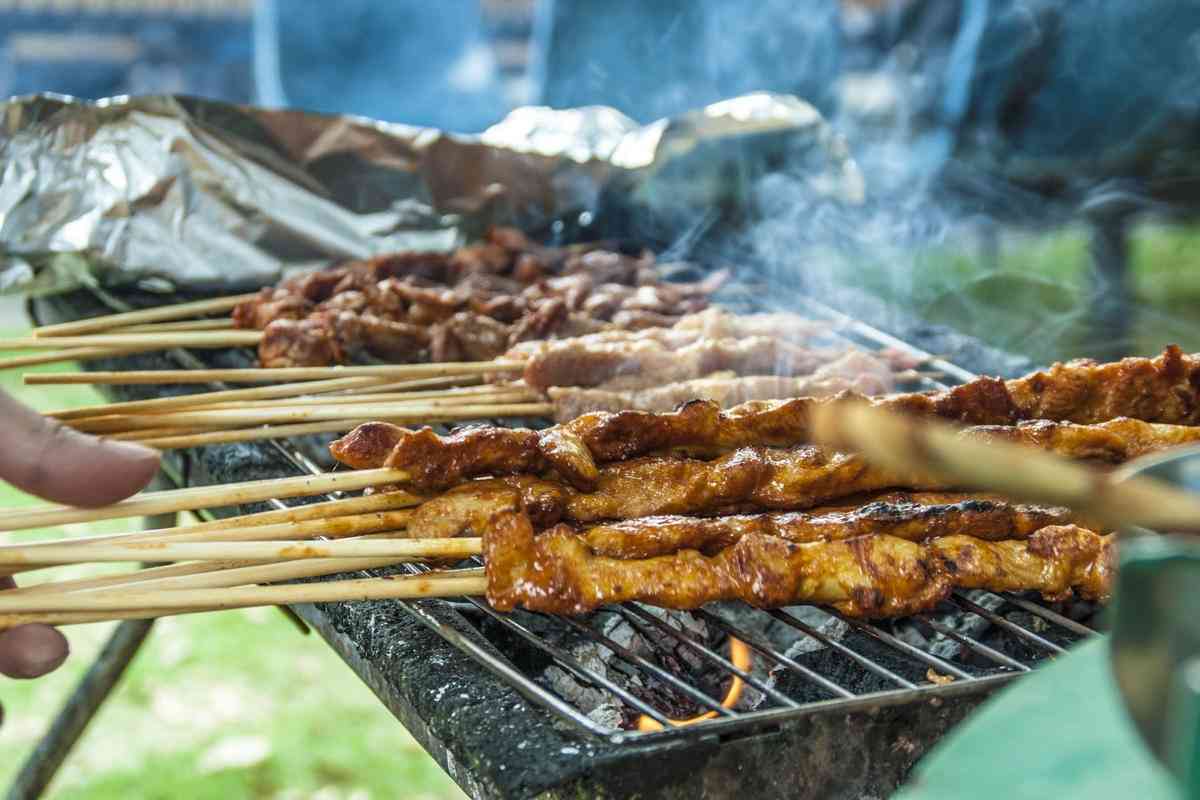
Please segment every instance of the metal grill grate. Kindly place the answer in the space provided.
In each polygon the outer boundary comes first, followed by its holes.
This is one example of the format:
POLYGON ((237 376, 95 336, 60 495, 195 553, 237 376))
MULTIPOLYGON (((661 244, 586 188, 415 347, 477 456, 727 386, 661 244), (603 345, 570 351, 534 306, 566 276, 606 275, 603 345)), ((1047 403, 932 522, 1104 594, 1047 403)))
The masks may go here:
MULTIPOLYGON (((664 684, 717 717, 692 726, 673 726, 665 713, 512 616, 494 611, 482 600, 468 597, 451 605, 485 617, 587 686, 610 694, 628 709, 661 723, 661 731, 616 730, 600 723, 499 654, 480 645, 429 612, 429 604, 447 601, 395 601, 409 614, 532 701, 583 732, 616 742, 656 740, 723 733, 777 724, 817 710, 894 705, 944 693, 990 689, 1031 670, 1041 660, 1064 652, 1064 645, 1093 633, 1090 628, 1038 603, 1016 596, 956 592, 948 602, 954 614, 980 616, 1016 646, 1001 649, 951 626, 934 614, 919 615, 911 620, 918 628, 961 645, 961 652, 992 666, 986 669, 941 656, 917 646, 880 625, 830 613, 859 635, 855 641, 871 641, 902 663, 937 674, 922 682, 906 678, 855 643, 827 635, 787 610, 755 611, 790 627, 891 687, 881 690, 860 693, 786 655, 763 638, 708 610, 691 611, 692 616, 748 645, 754 653, 826 698, 804 701, 738 667, 691 632, 670 624, 635 603, 611 608, 632 626, 657 637, 672 639, 730 679, 736 676, 765 695, 761 708, 751 711, 732 710, 662 665, 632 651, 579 620, 535 615, 548 624, 559 625, 602 646, 627 668, 664 684), (1023 612, 1031 624, 1021 624, 999 613, 1002 607, 1023 612), (990 597, 995 609, 980 604, 990 597)), ((894 337, 815 302, 802 299, 799 311, 835 324, 850 342, 870 348, 893 348, 922 359, 942 376, 942 380, 925 379, 926 388, 941 388, 976 377, 966 369, 927 354, 894 337)), ((322 469, 285 441, 271 443, 302 471, 318 475, 322 469)), ((428 568, 417 565, 405 565, 414 574, 428 568)))
MULTIPOLYGON (((648 742, 733 733, 774 726, 813 713, 840 709, 847 712, 909 703, 919 699, 988 691, 1034 668, 1039 661, 1065 652, 1065 646, 1093 633, 1089 627, 1025 597, 961 591, 954 593, 938 612, 919 615, 906 622, 929 634, 958 644, 960 657, 945 657, 918 646, 883 626, 823 610, 857 636, 832 637, 795 614, 794 608, 749 611, 790 627, 886 688, 863 691, 790 657, 759 635, 709 609, 683 613, 747 645, 757 658, 794 678, 792 691, 740 669, 692 632, 675 626, 636 603, 607 609, 647 636, 673 641, 726 679, 739 678, 764 696, 760 707, 747 712, 729 708, 666 666, 628 648, 580 620, 522 612, 522 617, 495 612, 482 599, 395 601, 401 609, 531 701, 581 732, 614 742, 648 742), (627 709, 659 722, 661 730, 643 731, 615 729, 596 720, 539 681, 536 676, 447 623, 446 609, 489 621, 590 688, 609 694, 627 709), (556 626, 603 647, 623 668, 661 683, 716 717, 690 726, 673 726, 666 713, 532 629, 520 619, 556 626), (1006 639, 1004 645, 990 644, 946 622, 978 616, 1006 639), (1005 615, 1004 610, 1020 613, 1020 623, 1005 615), (914 679, 914 672, 926 671, 924 679, 914 679)), ((812 300, 802 298, 792 304, 792 310, 831 322, 845 341, 869 349, 893 348, 919 359, 941 375, 941 380, 924 379, 924 388, 939 389, 975 378, 971 372, 812 300)), ((276 440, 267 443, 303 473, 321 474, 324 470, 288 441, 276 440)), ((173 351, 171 356, 182 365, 197 369, 205 365, 186 351, 173 351)), ((404 569, 415 574, 429 568, 409 563, 404 569)), ((270 504, 283 510, 288 505, 276 499, 270 504)))

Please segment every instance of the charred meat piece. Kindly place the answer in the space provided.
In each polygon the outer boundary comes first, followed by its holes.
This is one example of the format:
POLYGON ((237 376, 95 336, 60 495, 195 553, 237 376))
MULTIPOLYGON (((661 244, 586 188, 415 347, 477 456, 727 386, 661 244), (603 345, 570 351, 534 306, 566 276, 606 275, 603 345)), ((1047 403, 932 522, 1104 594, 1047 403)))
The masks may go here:
POLYGON ((232 317, 235 328, 262 330, 272 321, 278 319, 300 319, 308 315, 314 308, 314 304, 301 294, 292 293, 282 289, 263 288, 254 299, 240 303, 232 310, 232 317))
POLYGON ((1044 527, 1077 522, 1075 516, 1065 508, 1011 503, 1002 497, 956 493, 896 493, 872 497, 867 503, 818 508, 808 512, 759 513, 716 517, 658 516, 621 521, 587 527, 580 534, 593 553, 614 558, 633 559, 667 555, 682 549, 693 549, 712 556, 750 534, 768 535, 793 542, 832 541, 882 533, 915 542, 958 534, 991 541, 1027 538, 1044 527))
POLYGON ((1037 591, 1050 600, 1063 600, 1074 592, 1085 598, 1101 600, 1109 597, 1115 557, 1115 539, 1073 525, 1046 527, 1025 540, 989 542, 966 536, 951 536, 918 542, 882 535, 801 544, 753 532, 711 557, 690 549, 654 558, 625 561, 592 554, 585 543, 569 526, 561 525, 536 536, 528 516, 508 510, 496 516, 483 535, 489 601, 496 610, 507 611, 519 607, 547 613, 583 614, 607 604, 634 601, 670 608, 693 609, 718 600, 740 600, 753 606, 770 608, 801 603, 828 605, 849 616, 871 618, 904 616, 932 609, 955 588, 1001 591, 1037 591))
MULTIPOLYGON (((560 465, 554 452, 542 446, 554 431, 567 431, 585 447, 596 465, 617 462, 651 453, 676 452, 695 456, 728 458, 740 448, 791 447, 806 443, 808 409, 819 400, 803 398, 779 403, 747 404, 723 413, 712 401, 695 401, 670 414, 629 411, 612 414, 591 414, 541 432, 503 428, 472 428, 470 436, 425 434, 420 458, 434 464, 452 460, 473 475, 490 474, 483 465, 494 463, 480 455, 480 467, 461 466, 472 460, 470 440, 488 441, 488 448, 503 450, 512 462, 533 465, 530 470, 554 469, 570 475, 574 469, 560 465)), ((1200 442, 1200 427, 1151 424, 1127 418, 1089 426, 1040 420, 1016 425, 978 426, 964 430, 963 436, 1028 444, 1071 458, 1117 463, 1181 444, 1200 442)), ((395 443, 374 429, 389 423, 367 423, 372 429, 368 436, 357 436, 357 429, 333 445, 335 458, 353 467, 367 468, 387 465, 406 470, 420 469, 420 464, 409 462, 410 457, 395 453, 395 443)), ((694 462, 694 466, 664 467, 663 482, 670 470, 718 469, 718 461, 710 467, 698 467, 707 462, 694 462)), ((783 458, 794 461, 798 451, 771 451, 768 460, 779 459, 778 452, 793 453, 783 458)), ((678 489, 663 485, 657 490, 667 496, 678 489)), ((855 492, 884 487, 863 485, 855 492)), ((396 428, 395 442, 403 436, 402 429, 396 428)), ((705 475, 698 480, 716 479, 715 475, 705 475)), ((657 510, 642 513, 682 513, 657 510)))
POLYGON ((431 359, 435 362, 461 362, 493 360, 503 354, 508 347, 510 327, 493 319, 470 312, 461 312, 435 325, 431 330, 431 359))
POLYGON ((299 320, 284 318, 274 320, 265 328, 258 350, 260 364, 265 367, 321 366, 342 363, 345 359, 345 354, 341 349, 337 337, 327 315, 318 315, 299 320))
POLYGON ((603 386, 592 388, 570 387, 550 387, 547 393, 555 408, 555 420, 566 422, 588 413, 630 410, 668 412, 694 400, 711 400, 726 410, 748 402, 799 397, 823 398, 849 392, 867 395, 883 394, 893 388, 893 374, 889 366, 868 354, 852 351, 836 361, 819 368, 810 376, 794 377, 772 376, 738 376, 728 373, 712 375, 706 378, 665 384, 654 388, 621 391, 603 386))

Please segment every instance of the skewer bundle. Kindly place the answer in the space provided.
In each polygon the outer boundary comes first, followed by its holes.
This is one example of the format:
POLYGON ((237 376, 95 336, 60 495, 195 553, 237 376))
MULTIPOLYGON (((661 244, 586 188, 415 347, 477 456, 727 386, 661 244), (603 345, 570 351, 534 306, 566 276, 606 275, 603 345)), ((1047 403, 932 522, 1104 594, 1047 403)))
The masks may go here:
POLYGON ((445 437, 376 425, 342 440, 334 453, 360 470, 327 476, 155 493, 102 510, 40 509, 0 514, 2 530, 374 486, 390 489, 372 495, 186 528, 55 543, 0 547, 0 569, 13 573, 70 561, 171 560, 177 563, 135 573, 0 592, 0 626, 30 621, 70 623, 277 603, 485 594, 494 606, 579 614, 606 603, 634 600, 687 609, 718 598, 766 606, 802 602, 827 604, 854 616, 892 616, 928 610, 955 587, 1039 591, 1048 597, 1106 598, 1110 586, 1115 528, 1129 521, 1160 529, 1196 530, 1197 501, 1145 481, 1110 485, 1092 469, 1062 459, 1111 463, 1198 439, 1196 389, 1200 360, 1170 349, 1158 359, 1128 359, 1117 364, 1073 363, 1011 382, 982 380, 941 394, 901 395, 848 405, 847 398, 760 403, 724 412, 711 403, 694 403, 672 414, 594 414, 542 431, 479 429, 445 437), (314 584, 257 585, 425 559, 439 561, 481 554, 486 570, 439 570, 410 578, 336 580, 314 584), (964 422, 966 430, 925 432, 919 417, 964 422), (864 450, 872 459, 810 444, 815 439, 864 450), (961 491, 966 487, 1001 488, 1015 499, 961 491), (1048 505, 1017 505, 1024 498, 1048 505))

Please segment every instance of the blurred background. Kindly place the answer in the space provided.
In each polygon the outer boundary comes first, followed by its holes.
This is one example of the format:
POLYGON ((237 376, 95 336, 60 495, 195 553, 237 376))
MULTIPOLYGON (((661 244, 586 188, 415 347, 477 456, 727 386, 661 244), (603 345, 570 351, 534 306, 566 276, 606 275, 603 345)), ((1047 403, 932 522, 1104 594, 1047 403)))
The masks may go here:
MULTIPOLYGON (((237 102, 352 114, 467 133, 483 131, 517 106, 606 104, 643 123, 752 90, 787 91, 808 100, 842 132, 867 179, 868 203, 850 213, 812 206, 804 195, 802 164, 787 164, 747 188, 744 232, 723 258, 754 257, 785 282, 826 297, 851 288, 1041 362, 1086 355, 1152 354, 1171 341, 1200 351, 1200 230, 1200 4, 1166 0, 1114 3, 1097 0, 761 0, 750 6, 733 0, 367 0, 0 0, 0 95, 50 91, 96 99, 124 94, 183 93, 237 102)), ((302 638, 277 612, 249 611, 164 621, 54 787, 54 797, 179 797, 183 775, 191 797, 455 797, 457 790, 317 638, 302 638)), ((77 657, 51 678, 28 684, 0 682, 7 717, 0 731, 0 783, 7 781, 107 631, 95 626, 70 631, 77 657)), ((82 390, 8 388, 42 411, 98 400, 82 390)), ((0 305, 0 335, 17 335, 26 324, 18 303, 0 305)))

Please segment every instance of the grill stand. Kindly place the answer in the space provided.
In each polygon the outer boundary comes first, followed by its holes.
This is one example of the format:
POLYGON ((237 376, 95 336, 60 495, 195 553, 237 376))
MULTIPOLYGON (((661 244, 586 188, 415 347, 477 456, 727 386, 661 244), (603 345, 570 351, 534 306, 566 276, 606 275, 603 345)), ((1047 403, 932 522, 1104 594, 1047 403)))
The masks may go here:
MULTIPOLYGON (((925 684, 925 667, 952 678, 958 670, 875 626, 858 623, 857 630, 895 656, 910 647, 923 677, 906 673, 906 679, 924 684, 915 689, 868 690, 853 697, 773 708, 710 721, 702 725, 647 734, 605 731, 528 677, 529 664, 513 665, 459 611, 479 617, 468 605, 442 601, 382 602, 298 606, 298 613, 321 634, 462 788, 474 797, 681 797, 730 795, 751 789, 753 796, 854 798, 890 795, 916 761, 950 728, 999 687, 1021 672, 1009 670, 955 678, 945 685, 925 684)), ((170 453, 164 466, 185 486, 273 477, 320 469, 293 448, 267 443, 259 446, 244 444, 170 453)), ((38 302, 56 321, 101 313, 96 298, 83 292, 38 302)), ((817 315, 850 323, 850 329, 880 347, 907 344, 822 306, 811 304, 817 315)), ((134 356, 98 368, 161 368, 175 365, 170 354, 134 356)), ((953 379, 969 379, 970 373, 937 359, 931 365, 953 379)), ((158 395, 142 386, 112 392, 122 400, 158 395)), ((1029 602, 1029 617, 1054 622, 1055 613, 1029 602)), ((1033 630, 1009 623, 1029 644, 1040 640, 1033 630)), ((242 366, 224 361, 238 354, 205 354, 225 366, 242 366)), ((987 649, 964 637, 974 653, 987 656, 987 649)), ((1006 602, 1025 609, 1025 600, 1009 597, 1006 602)), ((552 648, 541 646, 541 653, 559 661, 552 648)))

